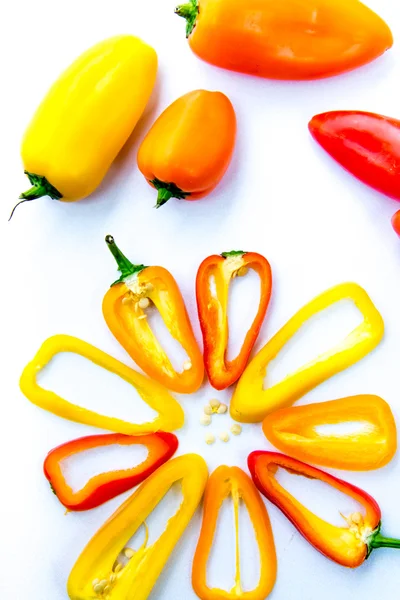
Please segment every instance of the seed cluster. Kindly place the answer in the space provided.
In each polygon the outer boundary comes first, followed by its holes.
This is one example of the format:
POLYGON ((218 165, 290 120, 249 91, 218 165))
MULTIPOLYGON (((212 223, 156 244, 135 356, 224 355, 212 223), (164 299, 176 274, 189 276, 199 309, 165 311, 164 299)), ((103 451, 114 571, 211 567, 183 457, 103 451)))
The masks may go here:
MULTIPOLYGON (((203 413, 200 418, 200 425, 207 426, 211 425, 213 415, 222 415, 227 413, 228 407, 226 404, 222 403, 216 399, 212 399, 204 406, 203 413)), ((235 436, 241 435, 242 427, 238 424, 233 424, 230 429, 231 433, 235 436)), ((223 431, 218 436, 221 442, 228 443, 231 437, 227 431, 223 431)), ((205 436, 205 440, 206 444, 211 445, 215 443, 216 437, 211 433, 207 433, 205 436)))

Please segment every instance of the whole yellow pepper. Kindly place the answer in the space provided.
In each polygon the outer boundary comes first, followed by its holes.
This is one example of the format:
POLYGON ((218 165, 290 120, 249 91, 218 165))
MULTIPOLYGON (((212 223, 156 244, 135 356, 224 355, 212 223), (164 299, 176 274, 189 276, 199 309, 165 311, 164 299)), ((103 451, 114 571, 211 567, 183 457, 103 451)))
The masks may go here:
POLYGON ((167 462, 151 475, 116 511, 93 537, 81 554, 71 572, 67 584, 68 597, 72 600, 146 600, 154 586, 170 555, 192 518, 202 498, 208 477, 208 471, 204 459, 195 454, 187 454, 167 462), (157 540, 148 546, 149 532, 145 522, 146 519, 176 482, 180 482, 182 491, 182 502, 178 510, 168 521, 165 529, 157 540), (146 529, 145 541, 137 551, 125 546, 143 524, 146 529))
POLYGON ((37 110, 24 136, 21 153, 25 171, 33 187, 21 195, 22 202, 48 195, 52 198, 65 201, 76 201, 89 195, 98 187, 115 158, 131 134, 146 106, 154 86, 157 72, 157 56, 155 50, 139 39, 130 35, 119 35, 105 40, 89 49, 70 65, 51 88, 37 110))

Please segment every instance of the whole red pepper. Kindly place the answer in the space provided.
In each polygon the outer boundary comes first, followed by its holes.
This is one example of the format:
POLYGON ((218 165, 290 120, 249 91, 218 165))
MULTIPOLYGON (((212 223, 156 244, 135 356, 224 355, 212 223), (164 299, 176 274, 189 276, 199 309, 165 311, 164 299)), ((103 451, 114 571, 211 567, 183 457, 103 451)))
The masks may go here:
POLYGON ((333 111, 314 116, 309 124, 309 130, 316 141, 340 164, 363 182, 377 190, 395 199, 400 201, 400 121, 392 118, 373 113, 358 111, 333 111))
POLYGON ((382 547, 400 548, 400 540, 385 537, 380 534, 381 522, 381 511, 376 501, 366 492, 321 470, 279 453, 262 451, 257 451, 250 454, 248 458, 248 466, 254 481, 260 492, 281 510, 308 542, 326 557, 343 566, 353 568, 360 566, 369 556, 374 549, 382 547), (276 472, 280 467, 294 475, 299 475, 311 479, 319 480, 355 500, 361 505, 363 513, 357 512, 344 517, 347 526, 337 527, 315 515, 280 485, 276 478, 276 472))
POLYGON ((52 489, 62 504, 70 511, 82 511, 91 509, 132 488, 142 482, 173 456, 178 447, 178 438, 171 433, 158 432, 150 435, 129 436, 121 434, 108 434, 83 437, 63 444, 50 451, 44 462, 44 473, 50 484, 52 489), (81 490, 74 492, 67 483, 63 474, 61 462, 71 456, 91 449, 115 444, 122 445, 144 445, 148 450, 148 455, 143 462, 129 469, 105 472, 92 477, 81 490))

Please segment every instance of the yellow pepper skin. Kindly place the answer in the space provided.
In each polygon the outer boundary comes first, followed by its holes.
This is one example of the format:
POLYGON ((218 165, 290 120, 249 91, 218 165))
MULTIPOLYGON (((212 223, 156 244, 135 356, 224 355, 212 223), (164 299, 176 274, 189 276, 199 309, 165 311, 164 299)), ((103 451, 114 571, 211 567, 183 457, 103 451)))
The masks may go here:
POLYGON ((389 405, 380 397, 371 395, 360 395, 326 402, 282 409, 269 414, 263 422, 263 431, 268 440, 281 451, 301 461, 333 468, 360 471, 377 469, 386 465, 393 457, 397 449, 397 433, 395 421, 389 405), (361 428, 353 433, 319 433, 317 428, 323 425, 347 424, 360 422, 361 428))
POLYGON ((56 335, 45 341, 34 358, 25 368, 20 379, 20 389, 32 403, 63 418, 76 422, 128 435, 146 434, 161 430, 170 432, 182 427, 184 423, 184 412, 178 403, 162 385, 138 373, 112 357, 91 345, 77 338, 65 335, 56 335), (55 393, 39 386, 37 382, 37 375, 51 360, 55 355, 64 352, 77 354, 91 361, 95 364, 117 375, 135 388, 143 400, 160 415, 150 422, 139 424, 132 423, 116 418, 105 416, 73 404, 55 393))
POLYGON ((131 497, 127 499, 94 536, 83 551, 72 570, 67 585, 68 595, 71 600, 92 600, 99 598, 110 600, 146 600, 150 593, 175 546, 191 520, 202 498, 208 477, 206 462, 197 454, 189 454, 174 459, 166 463, 148 478, 131 497), (166 528, 156 542, 147 547, 148 531, 144 521, 159 503, 174 483, 181 480, 183 501, 176 514, 168 521, 166 528), (147 534, 145 542, 121 570, 118 566, 117 557, 133 535, 137 532, 141 525, 145 525, 147 534), (95 593, 100 581, 100 593, 95 593))
POLYGON ((230 411, 232 418, 240 422, 256 423, 262 421, 266 416, 274 411, 291 405, 322 382, 352 365, 364 357, 378 345, 384 335, 384 324, 382 318, 364 289, 354 283, 344 283, 327 290, 296 313, 288 322, 260 351, 249 364, 240 379, 232 399, 230 411), (352 300, 364 317, 364 321, 349 334, 342 342, 291 374, 274 386, 264 389, 264 380, 268 366, 290 340, 301 328, 307 320, 334 304, 343 300, 352 300))
POLYGON ((130 35, 120 35, 103 41, 88 50, 72 63, 53 85, 37 110, 23 138, 21 153, 25 171, 34 186, 20 197, 25 200, 31 200, 46 195, 65 201, 74 201, 87 197, 98 187, 115 158, 129 137, 146 107, 155 83, 157 71, 157 56, 155 50, 139 39, 130 35))
POLYGON ((197 596, 202 600, 264 600, 269 595, 275 584, 277 567, 277 561, 274 540, 269 518, 266 508, 257 489, 247 474, 237 467, 220 466, 211 475, 206 488, 202 527, 193 562, 192 577, 193 588, 197 596), (218 518, 223 503, 230 495, 232 498, 234 509, 236 564, 235 580, 234 587, 229 591, 218 588, 210 588, 207 583, 207 567, 214 541, 218 518), (242 586, 240 557, 239 510, 240 500, 245 504, 252 522, 260 556, 260 574, 257 586, 252 590, 244 590, 242 586))

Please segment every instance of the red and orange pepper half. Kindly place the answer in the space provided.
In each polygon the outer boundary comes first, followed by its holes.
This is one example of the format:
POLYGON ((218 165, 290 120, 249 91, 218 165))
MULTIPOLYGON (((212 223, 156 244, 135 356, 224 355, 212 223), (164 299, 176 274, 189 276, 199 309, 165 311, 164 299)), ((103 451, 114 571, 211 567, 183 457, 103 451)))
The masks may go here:
POLYGON ((94 508, 104 503, 118 495, 134 487, 146 479, 163 464, 171 458, 178 448, 178 438, 171 433, 159 432, 147 435, 130 436, 119 434, 94 435, 76 439, 61 445, 49 452, 44 462, 44 473, 50 484, 53 491, 63 505, 70 511, 82 511, 94 508), (62 468, 62 462, 74 455, 95 448, 114 445, 115 443, 122 446, 143 445, 149 450, 146 459, 139 464, 129 469, 105 472, 92 477, 82 489, 75 493, 67 483, 62 468))
POLYGON ((361 565, 369 556, 374 549, 383 547, 400 548, 400 539, 387 538, 381 535, 381 511, 376 501, 366 492, 321 470, 284 455, 272 452, 257 451, 250 454, 248 458, 248 466, 254 481, 260 492, 279 508, 311 545, 328 558, 344 567, 355 568, 361 565), (276 473, 281 468, 293 474, 316 480, 322 481, 356 501, 361 505, 363 512, 355 512, 343 517, 346 522, 346 526, 342 527, 335 526, 316 515, 308 509, 277 482, 276 473))
POLYGON ((262 255, 252 252, 232 251, 217 255, 210 256, 203 261, 198 270, 196 282, 196 292, 199 318, 204 340, 204 360, 206 369, 211 385, 216 389, 221 390, 225 389, 237 381, 243 372, 260 331, 270 301, 272 286, 272 276, 270 264, 262 255), (253 269, 260 277, 261 289, 258 311, 248 332, 238 356, 233 360, 227 360, 227 349, 229 336, 228 315, 228 309, 229 287, 232 279, 238 276, 245 276, 249 269, 253 269), (210 285, 213 277, 214 285, 210 285))
POLYGON ((155 266, 134 265, 121 253, 112 236, 107 235, 106 242, 117 263, 121 276, 110 288, 103 299, 103 315, 109 328, 118 341, 144 372, 170 389, 179 393, 192 393, 197 391, 202 383, 204 375, 203 358, 196 341, 182 295, 175 280, 169 271, 161 267, 155 266), (169 332, 180 344, 188 356, 179 372, 175 370, 168 356, 148 324, 146 310, 153 306, 157 308, 169 332))
POLYGON ((256 600, 265 599, 270 593, 274 586, 276 578, 277 562, 274 541, 268 514, 264 504, 258 492, 250 478, 238 467, 219 466, 213 473, 208 482, 205 494, 202 526, 199 539, 194 558, 192 574, 192 582, 195 593, 202 600, 256 600), (230 592, 217 588, 210 588, 207 584, 207 564, 214 541, 218 517, 223 501, 231 495, 233 501, 234 511, 236 545, 236 568, 234 586, 230 592), (245 504, 254 528, 260 556, 261 564, 259 581, 256 588, 250 591, 243 590, 242 586, 240 566, 239 519, 239 504, 241 499, 245 504))

